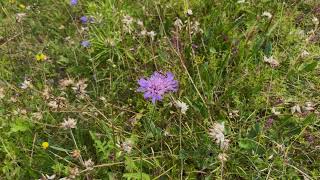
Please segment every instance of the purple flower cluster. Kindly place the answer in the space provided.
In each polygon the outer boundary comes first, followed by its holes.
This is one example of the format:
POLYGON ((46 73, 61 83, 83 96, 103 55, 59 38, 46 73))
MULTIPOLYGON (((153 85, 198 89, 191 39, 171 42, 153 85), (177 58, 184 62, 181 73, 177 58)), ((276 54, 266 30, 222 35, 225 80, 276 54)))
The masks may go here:
POLYGON ((74 6, 78 4, 78 0, 70 0, 70 5, 74 6))
POLYGON ((82 16, 80 19, 81 23, 84 24, 89 23, 87 22, 91 23, 94 23, 94 18, 92 17, 82 16))
POLYGON ((88 48, 90 46, 90 42, 87 40, 85 40, 81 42, 81 46, 86 47, 84 48, 88 48))
POLYGON ((174 75, 168 71, 165 75, 159 72, 154 72, 152 76, 149 78, 141 78, 141 79, 137 81, 140 86, 137 91, 139 92, 143 92, 145 97, 143 98, 151 100, 153 104, 157 101, 161 101, 163 99, 163 95, 170 92, 176 92, 178 89, 178 83, 175 79, 174 81, 174 75))

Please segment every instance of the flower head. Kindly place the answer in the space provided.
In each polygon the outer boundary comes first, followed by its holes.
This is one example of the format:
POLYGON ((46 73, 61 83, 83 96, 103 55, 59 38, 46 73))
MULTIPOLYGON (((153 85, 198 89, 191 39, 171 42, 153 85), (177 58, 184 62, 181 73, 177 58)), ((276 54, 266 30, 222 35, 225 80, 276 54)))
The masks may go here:
POLYGON ((94 163, 92 160, 93 159, 89 159, 83 162, 85 163, 83 164, 85 167, 86 168, 89 170, 92 170, 93 169, 94 163))
POLYGON ((219 123, 217 122, 213 124, 213 125, 209 130, 209 136, 214 139, 217 145, 219 145, 221 150, 227 150, 229 146, 229 140, 225 138, 224 131, 225 133, 225 130, 224 123, 219 123))
POLYGON ((78 0, 70 0, 70 5, 74 6, 78 4, 78 0))
POLYGON ((277 67, 281 64, 272 56, 269 57, 265 56, 264 56, 264 57, 263 61, 267 63, 273 68, 277 67))
POLYGON ((61 127, 65 129, 69 129, 76 128, 76 123, 77 123, 75 119, 71 118, 66 119, 68 120, 64 119, 64 122, 61 123, 61 127))
POLYGON ((90 46, 90 42, 87 40, 85 40, 81 42, 81 46, 86 47, 84 48, 88 48, 90 46))
POLYGON ((152 76, 149 78, 145 79, 144 77, 137 81, 140 86, 137 91, 139 92, 143 92, 144 94, 144 98, 152 101, 152 103, 156 103, 155 102, 163 99, 163 95, 170 92, 176 92, 178 89, 178 83, 175 79, 174 81, 174 76, 172 73, 168 72, 167 71, 166 75, 162 74, 159 72, 154 72, 152 76))
POLYGON ((181 109, 181 113, 184 114, 186 114, 186 110, 187 111, 189 107, 186 103, 181 101, 177 101, 176 104, 177 107, 181 109))
POLYGON ((47 142, 43 142, 41 145, 43 149, 47 149, 49 147, 49 143, 47 142))
POLYGON ((47 56, 42 53, 40 53, 35 56, 35 57, 37 61, 43 61, 47 59, 47 56))
POLYGON ((262 16, 267 17, 269 19, 271 19, 273 15, 269 12, 266 11, 262 13, 262 16))
POLYGON ((86 16, 82 16, 80 19, 80 21, 84 24, 86 24, 88 21, 88 17, 86 16))

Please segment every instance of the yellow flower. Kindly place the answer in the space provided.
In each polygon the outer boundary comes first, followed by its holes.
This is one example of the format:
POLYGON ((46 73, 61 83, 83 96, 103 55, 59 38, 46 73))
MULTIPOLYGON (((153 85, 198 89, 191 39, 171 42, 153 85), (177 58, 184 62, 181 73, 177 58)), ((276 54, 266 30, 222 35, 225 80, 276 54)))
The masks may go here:
POLYGON ((49 143, 47 142, 43 142, 42 145, 41 145, 43 149, 47 149, 49 147, 49 143))
POLYGON ((47 59, 47 56, 42 53, 40 53, 35 56, 35 57, 37 61, 43 61, 47 59))

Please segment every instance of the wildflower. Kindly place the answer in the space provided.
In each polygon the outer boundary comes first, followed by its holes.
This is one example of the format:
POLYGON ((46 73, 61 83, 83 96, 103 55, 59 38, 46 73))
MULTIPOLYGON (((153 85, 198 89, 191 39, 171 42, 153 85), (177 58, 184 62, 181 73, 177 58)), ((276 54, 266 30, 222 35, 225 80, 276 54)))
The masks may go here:
POLYGON ((84 161, 84 165, 87 169, 92 170, 94 165, 94 162, 90 159, 86 161, 84 161))
POLYGON ((219 153, 218 158, 219 161, 223 162, 227 161, 227 159, 228 157, 226 153, 219 153))
POLYGON ((146 30, 142 30, 140 33, 141 36, 146 36, 147 35, 147 31, 146 30))
POLYGON ((124 151, 127 153, 131 153, 132 148, 133 144, 131 140, 127 140, 121 144, 121 147, 123 150, 124 151))
POLYGON ((66 98, 62 97, 58 97, 54 99, 50 101, 49 100, 48 106, 51 108, 56 109, 61 108, 66 106, 66 98))
POLYGON ((79 80, 72 88, 77 94, 81 99, 85 97, 84 96, 86 95, 86 90, 85 90, 88 85, 84 82, 88 81, 85 79, 81 79, 83 80, 79 80))
POLYGON ((16 16, 16 20, 18 23, 22 21, 23 19, 27 14, 25 13, 17 13, 16 16))
POLYGON ((46 100, 50 98, 50 90, 48 86, 45 86, 45 87, 42 93, 41 92, 42 95, 46 100))
POLYGON ((54 109, 57 109, 59 106, 57 101, 53 100, 51 101, 49 101, 48 106, 54 109))
POLYGON ((72 151, 71 156, 76 159, 80 157, 81 153, 80 150, 76 149, 72 151))
POLYGON ((179 30, 181 30, 183 25, 183 21, 182 23, 181 19, 177 18, 176 19, 174 23, 174 26, 179 30))
POLYGON ((269 12, 266 11, 262 13, 262 16, 267 17, 269 19, 273 18, 272 17, 272 14, 269 12))
POLYGON ((27 78, 26 77, 23 83, 21 83, 20 88, 22 89, 26 89, 32 87, 31 80, 30 80, 27 78))
POLYGON ((174 81, 174 76, 173 74, 169 72, 165 75, 158 72, 154 72, 152 76, 149 78, 145 79, 144 77, 137 81, 140 86, 137 90, 139 92, 143 92, 144 94, 144 98, 146 99, 150 99, 154 105, 156 101, 161 101, 166 93, 172 92, 176 92, 178 89, 178 83, 175 79, 174 81))
POLYGON ((141 20, 137 20, 137 24, 142 27, 144 26, 143 22, 141 20))
POLYGON ((80 19, 80 21, 84 24, 86 24, 88 21, 88 17, 86 16, 82 16, 80 19))
POLYGON ((127 15, 125 15, 122 20, 124 30, 126 30, 124 31, 130 33, 132 32, 132 28, 133 18, 131 16, 127 15))
POLYGON ((193 15, 193 13, 191 9, 188 9, 187 12, 188 17, 189 16, 193 15))
POLYGON ((312 21, 314 25, 315 24, 316 26, 319 25, 319 19, 317 17, 313 17, 312 21))
POLYGON ((277 111, 275 107, 271 107, 273 108, 271 110, 274 115, 280 115, 282 113, 278 111, 277 111))
POLYGON ((274 56, 269 57, 269 58, 265 56, 264 57, 263 61, 269 64, 270 64, 270 66, 274 68, 275 67, 277 67, 281 64, 274 58, 272 57, 274 56))
POLYGON ((225 150, 228 148, 229 144, 229 140, 226 140, 224 134, 224 123, 214 123, 212 128, 209 129, 209 134, 216 142, 216 144, 218 144, 220 148, 220 149, 225 150))
POLYGON ((74 6, 78 4, 78 0, 70 0, 70 5, 74 6))
POLYGON ((153 31, 149 31, 151 32, 147 32, 147 34, 151 39, 153 42, 155 35, 156 37, 156 33, 153 31))
POLYGON ((69 178, 64 179, 67 180, 75 179, 77 175, 78 176, 80 174, 79 169, 76 167, 72 168, 70 168, 69 171, 69 178))
POLYGON ((181 109, 181 113, 184 114, 186 114, 186 112, 188 109, 189 108, 187 104, 181 101, 177 101, 176 104, 177 107, 181 109))
POLYGON ((230 118, 234 118, 239 117, 239 111, 238 110, 234 110, 230 112, 228 113, 230 114, 228 114, 230 118))
POLYGON ((47 59, 47 56, 42 53, 40 53, 36 55, 35 58, 37 61, 43 61, 47 59))
POLYGON ((291 108, 291 113, 293 114, 297 112, 297 113, 301 114, 302 112, 300 107, 297 103, 297 105, 295 105, 292 107, 291 108))
POLYGON ((32 117, 37 120, 41 120, 43 117, 42 113, 40 112, 34 112, 36 113, 32 113, 32 117))
POLYGON ((47 142, 43 142, 41 145, 44 150, 45 148, 45 150, 49 147, 49 143, 47 142))
POLYGON ((61 127, 65 129, 72 129, 76 128, 76 123, 77 123, 75 119, 68 117, 66 121, 66 119, 63 120, 65 121, 61 123, 61 127))
POLYGON ((190 25, 190 33, 192 34, 203 33, 203 31, 200 27, 200 23, 197 21, 193 21, 195 22, 191 22, 190 25))
POLYGON ((310 54, 308 51, 304 50, 301 54, 300 56, 303 58, 305 58, 309 56, 310 54))
POLYGON ((315 107, 313 106, 315 106, 313 102, 306 102, 305 105, 304 109, 307 111, 314 111, 315 109, 315 107))
POLYGON ((133 18, 131 16, 127 15, 125 15, 122 20, 123 23, 127 25, 131 25, 133 22, 133 18))
POLYGON ((74 80, 69 78, 64 78, 66 79, 63 79, 59 81, 59 85, 62 90, 67 89, 65 88, 74 84, 74 80))
POLYGON ((0 87, 0 99, 3 99, 5 97, 5 93, 4 88, 0 87))
POLYGON ((87 40, 85 40, 81 42, 81 46, 86 47, 84 48, 88 48, 90 46, 90 42, 87 40))
POLYGON ((269 117, 265 124, 265 128, 268 129, 271 127, 274 121, 274 119, 270 117, 270 119, 269 117))

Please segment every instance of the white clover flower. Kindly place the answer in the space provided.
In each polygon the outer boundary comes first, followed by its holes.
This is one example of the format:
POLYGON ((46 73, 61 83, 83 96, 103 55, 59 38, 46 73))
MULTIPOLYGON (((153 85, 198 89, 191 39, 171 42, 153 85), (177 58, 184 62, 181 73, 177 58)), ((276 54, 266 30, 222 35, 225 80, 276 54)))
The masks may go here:
POLYGON ((227 161, 228 157, 229 156, 225 153, 220 153, 218 156, 218 160, 222 162, 223 162, 227 161))
POLYGON ((292 107, 291 108, 291 113, 293 114, 297 112, 297 113, 301 114, 302 112, 300 106, 298 104, 292 107))
POLYGON ((310 54, 308 51, 304 50, 301 54, 300 56, 303 58, 305 58, 309 56, 310 54))
POLYGON ((187 10, 187 15, 189 16, 193 15, 193 11, 190 9, 187 10))
POLYGON ((84 165, 86 169, 91 170, 93 169, 94 163, 91 159, 87 159, 89 160, 84 161, 84 165))
POLYGON ((188 111, 189 106, 185 103, 181 101, 176 101, 176 106, 181 109, 181 113, 184 114, 186 114, 187 109, 188 111))
POLYGON ((43 118, 43 116, 41 112, 34 112, 36 113, 32 113, 32 117, 37 120, 42 120, 43 118))
POLYGON ((147 31, 146 30, 142 30, 140 33, 141 36, 146 36, 147 35, 147 31))
POLYGON ((280 115, 282 113, 278 111, 277 111, 275 107, 271 107, 273 108, 271 110, 274 115, 280 115))
POLYGON ((69 78, 64 78, 66 79, 62 79, 59 81, 59 85, 61 89, 65 89, 65 88, 74 84, 74 80, 69 78))
POLYGON ((25 16, 27 16, 27 14, 25 13, 17 13, 16 16, 16 20, 18 23, 22 21, 25 16))
POLYGON ((272 57, 274 56, 269 57, 269 58, 265 56, 264 57, 263 61, 269 64, 270 64, 270 66, 274 68, 275 67, 277 67, 281 64, 274 58, 272 57))
POLYGON ((181 19, 177 18, 176 19, 174 23, 174 26, 179 30, 181 30, 183 25, 183 21, 182 23, 181 19))
POLYGON ((269 12, 266 11, 262 13, 262 16, 267 17, 269 19, 271 19, 273 15, 269 12))
POLYGON ((225 139, 224 130, 225 130, 224 125, 224 123, 214 123, 212 127, 212 128, 209 129, 209 136, 215 140, 216 144, 218 144, 220 148, 220 149, 225 150, 227 150, 229 146, 229 140, 225 139))
POLYGON ((66 119, 63 120, 65 121, 61 123, 61 127, 65 129, 72 129, 76 128, 76 125, 77 123, 75 119, 71 118, 68 117, 66 121, 66 119))
POLYGON ((131 16, 127 15, 125 15, 122 20, 123 23, 127 25, 131 25, 133 22, 133 18, 131 16))
POLYGON ((315 106, 313 102, 306 102, 304 108, 306 111, 314 111, 315 110, 315 106))
POLYGON ((144 24, 141 20, 137 20, 137 23, 138 25, 143 27, 144 25, 144 24))
POLYGON ((133 146, 133 142, 131 140, 127 140, 121 144, 121 146, 122 150, 126 152, 127 153, 131 153, 133 146))
POLYGON ((318 25, 319 25, 319 19, 318 18, 314 16, 312 19, 313 24, 318 25))
POLYGON ((26 78, 25 79, 23 83, 21 83, 20 88, 22 89, 26 89, 32 87, 31 80, 30 80, 26 78))
POLYGON ((154 38, 156 35, 157 34, 153 31, 149 31, 151 32, 147 32, 147 35, 152 39, 150 40, 154 40, 154 38))
POLYGON ((72 88, 74 91, 75 92, 76 92, 78 97, 81 99, 83 99, 86 95, 86 91, 85 89, 87 88, 88 84, 84 83, 88 80, 84 79, 81 79, 83 80, 79 80, 77 83, 76 82, 72 88))

